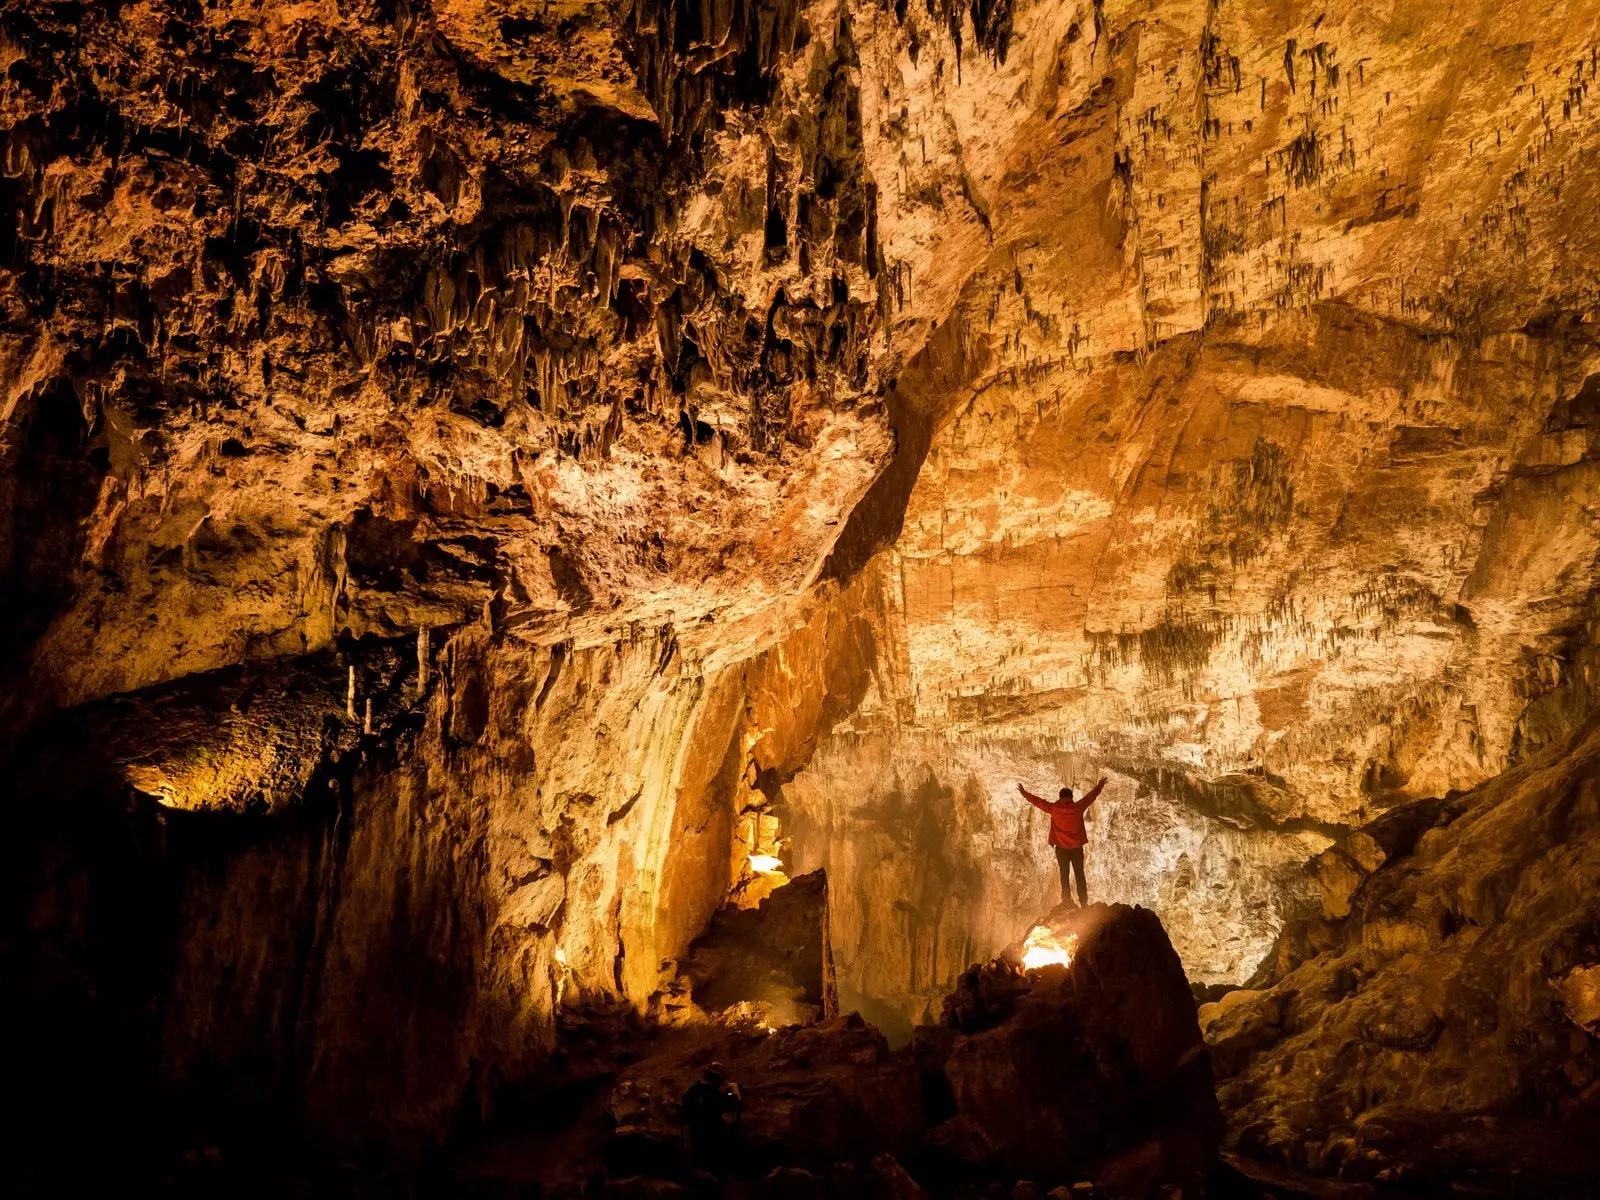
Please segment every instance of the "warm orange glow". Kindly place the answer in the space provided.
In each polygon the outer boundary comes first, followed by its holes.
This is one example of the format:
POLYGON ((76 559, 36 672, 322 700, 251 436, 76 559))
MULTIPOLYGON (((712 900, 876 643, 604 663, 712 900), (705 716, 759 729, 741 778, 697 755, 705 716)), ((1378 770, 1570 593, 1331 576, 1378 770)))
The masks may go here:
POLYGON ((563 1003, 572 974, 564 949, 559 945, 554 948, 554 959, 557 964, 555 982, 555 1002, 558 1007, 563 1003))
POLYGON ((1025 970, 1033 970, 1052 964, 1070 966, 1076 949, 1077 935, 1071 933, 1059 942, 1047 927, 1040 925, 1031 930, 1025 939, 1022 963, 1025 970))
POLYGON ((750 865, 755 872, 765 874, 775 873, 781 870, 783 863, 779 857, 768 854, 750 854, 749 859, 750 865))

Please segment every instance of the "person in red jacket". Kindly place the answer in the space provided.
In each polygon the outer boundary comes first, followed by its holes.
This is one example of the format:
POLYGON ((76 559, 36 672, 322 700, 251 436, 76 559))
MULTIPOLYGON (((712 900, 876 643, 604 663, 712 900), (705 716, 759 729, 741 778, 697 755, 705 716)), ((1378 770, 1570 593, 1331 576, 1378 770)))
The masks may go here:
POLYGON ((1088 839, 1083 815, 1099 796, 1107 781, 1103 776, 1081 801, 1075 801, 1072 789, 1065 787, 1060 789, 1058 802, 1050 802, 1029 792, 1019 783, 1018 790, 1027 801, 1051 816, 1049 844, 1054 847, 1060 874, 1062 904, 1070 903, 1069 876, 1075 869, 1077 893, 1080 907, 1087 907, 1087 891, 1084 873, 1084 849, 1088 839))

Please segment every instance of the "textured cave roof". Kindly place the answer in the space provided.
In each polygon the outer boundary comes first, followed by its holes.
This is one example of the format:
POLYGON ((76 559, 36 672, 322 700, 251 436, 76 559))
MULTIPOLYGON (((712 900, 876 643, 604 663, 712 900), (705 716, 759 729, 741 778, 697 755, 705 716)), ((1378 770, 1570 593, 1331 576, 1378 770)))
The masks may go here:
POLYGON ((1586 618, 1592 553, 1595 206, 1594 14, 1578 4, 1265 8, 1214 2, 946 4, 376 2, 350 5, 14 4, 3 15, 0 356, 8 720, 243 662, 277 661, 353 636, 480 622, 530 642, 595 642, 671 624, 693 656, 737 660, 792 627, 797 597, 892 545, 905 608, 904 717, 933 730, 1048 739, 1215 775, 1251 767, 1288 781, 1290 810, 1342 819, 1374 792, 1470 786, 1527 740, 1528 681, 1586 618))

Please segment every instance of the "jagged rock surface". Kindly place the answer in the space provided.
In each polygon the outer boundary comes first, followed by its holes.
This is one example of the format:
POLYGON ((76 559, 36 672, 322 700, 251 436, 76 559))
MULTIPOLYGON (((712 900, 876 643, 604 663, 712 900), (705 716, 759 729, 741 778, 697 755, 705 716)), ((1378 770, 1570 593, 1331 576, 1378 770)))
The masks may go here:
POLYGON ((515 1183, 537 1181, 552 1195, 567 1195, 599 1177, 617 1194, 683 1187, 707 1196, 974 1196, 1019 1187, 1024 1195, 1095 1179, 1099 1196, 1142 1197, 1151 1182, 1193 1189, 1207 1180, 1215 1161, 1219 1120, 1207 1056, 1182 968, 1152 912, 1098 905, 1057 923, 1081 938, 1074 966, 1027 973, 1000 961, 972 968, 948 1000, 944 1024, 919 1029, 916 1045, 892 1051, 883 1035, 856 1015, 770 1033, 702 1027, 664 1031, 638 1063, 622 1066, 600 1100, 578 1120, 588 1138, 533 1131, 507 1132, 477 1160, 481 1173, 515 1183), (713 1063, 744 1097, 738 1131, 717 1156, 718 1179, 699 1172, 683 1099, 713 1063))
POLYGON ((1600 1050, 1588 985, 1600 960, 1600 908, 1590 883, 1600 874, 1600 734, 1593 727, 1446 806, 1429 805, 1404 829, 1375 829, 1367 872, 1355 865, 1356 885, 1329 892, 1339 920, 1321 920, 1264 990, 1236 992, 1202 1012, 1236 1146, 1250 1154, 1355 1179, 1452 1182, 1496 1190, 1582 1195, 1600 1170, 1595 1138, 1600 1131, 1600 1050))
POLYGON ((725 907, 713 917, 705 932, 691 944, 682 966, 692 1001, 703 1011, 715 1014, 734 1009, 770 1025, 794 1025, 837 1016, 839 1008, 829 936, 828 887, 825 873, 818 870, 779 887, 753 907, 725 907))
POLYGON ((1584 104, 1593 31, 1559 5, 1479 14, 1469 31, 1436 8, 1377 17, 1301 5, 1270 13, 1228 3, 1101 7, 1083 31, 1103 84, 1079 100, 1035 86, 1016 101, 1035 105, 1031 129, 988 209, 995 245, 900 388, 949 393, 889 551, 878 561, 888 605, 874 692, 786 795, 807 830, 801 865, 830 864, 842 984, 888 1010, 920 1014, 971 952, 993 953, 1002 929, 1055 886, 1040 817, 1017 811, 1013 784, 1086 786, 1104 770, 1114 781, 1091 828, 1090 871, 1104 898, 1155 904, 1196 979, 1244 983, 1308 899, 1300 866, 1393 805, 1478 785, 1578 727, 1588 711, 1593 601, 1596 365, 1588 265, 1561 235, 1567 203, 1600 183, 1585 164, 1597 137, 1584 104), (915 815, 885 816, 898 796, 936 796, 956 809, 930 865, 912 864, 915 815), (890 922, 914 930, 902 944, 857 946, 856 932, 890 922), (872 872, 900 873, 897 897, 872 872))
POLYGON ((1077 938, 1072 963, 1023 973, 1009 963, 980 964, 965 972, 944 1005, 943 1026, 918 1030, 917 1056, 943 1086, 934 1090, 948 1105, 944 1122, 929 1130, 929 1144, 959 1167, 994 1160, 1021 1178, 1054 1181, 1103 1176, 1135 1195, 1143 1193, 1150 1178, 1191 1187, 1203 1180, 1214 1158, 1221 1129, 1209 1062, 1181 965, 1154 914, 1139 907, 1094 905, 1052 923, 1060 936, 1077 938), (1130 1188, 1124 1178, 1144 1162, 1145 1180, 1130 1188))

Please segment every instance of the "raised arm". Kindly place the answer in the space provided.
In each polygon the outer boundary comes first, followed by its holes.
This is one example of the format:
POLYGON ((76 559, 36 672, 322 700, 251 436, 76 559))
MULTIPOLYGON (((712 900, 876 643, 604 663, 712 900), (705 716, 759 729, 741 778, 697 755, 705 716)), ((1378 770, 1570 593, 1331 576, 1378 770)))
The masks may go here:
POLYGON ((1034 806, 1048 813, 1054 811, 1054 806, 1049 802, 1029 792, 1019 782, 1018 790, 1023 797, 1034 806))
POLYGON ((1089 791, 1078 805, 1080 810, 1086 810, 1099 796, 1106 784, 1107 781, 1103 776, 1093 788, 1089 791))

